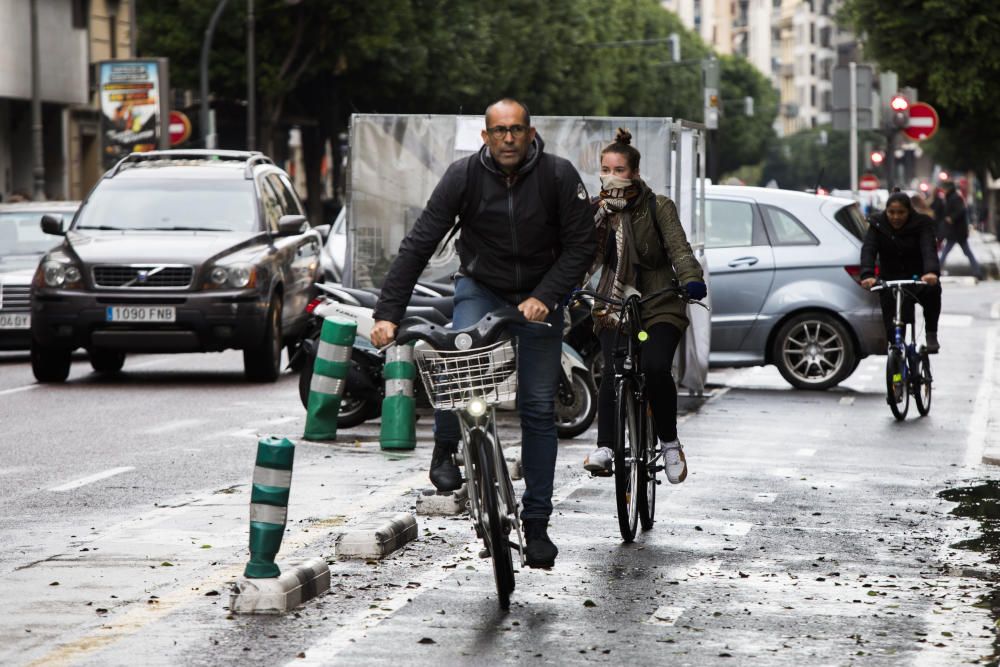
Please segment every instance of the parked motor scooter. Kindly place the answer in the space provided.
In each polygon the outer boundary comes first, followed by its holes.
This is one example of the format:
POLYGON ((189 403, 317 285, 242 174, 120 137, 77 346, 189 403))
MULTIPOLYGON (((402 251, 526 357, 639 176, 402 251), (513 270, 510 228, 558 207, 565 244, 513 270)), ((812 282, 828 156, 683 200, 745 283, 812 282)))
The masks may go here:
MULTIPOLYGON (((373 326, 372 310, 378 295, 368 290, 359 290, 338 285, 319 284, 321 295, 310 304, 311 320, 309 331, 302 344, 301 354, 305 355, 300 373, 299 392, 303 407, 307 405, 318 338, 323 319, 330 316, 340 316, 357 322, 357 333, 351 356, 351 363, 341 400, 338 427, 347 429, 379 416, 384 390, 382 371, 384 357, 370 342, 370 333, 373 326)), ((595 420, 597 408, 596 386, 583 357, 564 341, 561 362, 561 374, 555 402, 557 432, 561 438, 572 438, 586 431, 595 420)), ((405 316, 420 316, 443 326, 448 324, 451 313, 451 297, 438 298, 424 295, 412 298, 405 316)), ((418 407, 431 407, 420 382, 415 385, 415 397, 418 407)), ((514 409, 513 404, 502 407, 514 409)))

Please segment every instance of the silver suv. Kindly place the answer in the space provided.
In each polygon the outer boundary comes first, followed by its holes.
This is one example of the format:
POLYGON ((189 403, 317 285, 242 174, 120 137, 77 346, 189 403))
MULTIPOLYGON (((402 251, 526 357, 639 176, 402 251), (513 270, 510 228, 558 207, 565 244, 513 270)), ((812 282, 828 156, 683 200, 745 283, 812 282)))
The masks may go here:
POLYGON ((827 389, 846 379, 865 355, 885 354, 887 344, 877 297, 859 285, 860 246, 868 224, 852 200, 768 188, 712 185, 706 187, 706 253, 711 278, 712 320, 710 366, 729 367, 774 364, 789 383, 800 389, 827 389))

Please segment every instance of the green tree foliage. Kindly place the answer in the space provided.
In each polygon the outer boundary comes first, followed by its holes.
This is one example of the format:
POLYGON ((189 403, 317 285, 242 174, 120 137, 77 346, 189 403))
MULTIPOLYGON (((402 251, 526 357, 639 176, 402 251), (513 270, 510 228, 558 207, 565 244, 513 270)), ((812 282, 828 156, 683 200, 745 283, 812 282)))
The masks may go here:
POLYGON ((772 88, 770 82, 750 63, 743 57, 723 56, 720 63, 720 90, 722 101, 722 114, 720 120, 720 173, 725 174, 733 171, 744 165, 754 164, 760 160, 774 140, 773 122, 777 113, 779 98, 777 91, 772 88), (746 116, 744 105, 744 97, 752 97, 754 101, 754 115, 746 116))
POLYGON ((866 41, 866 52, 884 68, 898 72, 901 83, 918 88, 921 98, 935 106, 939 113, 943 130, 940 140, 931 145, 942 151, 938 156, 956 168, 989 169, 1000 174, 1000 133, 993 129, 1000 126, 1000 109, 995 102, 995 92, 1000 79, 1000 4, 994 0, 902 0, 892 3, 875 0, 846 0, 844 14, 866 41))
MULTIPOLYGON (((776 140, 768 146, 762 177, 762 185, 774 179, 781 188, 802 190, 813 189, 818 185, 830 189, 837 188, 850 189, 849 160, 849 133, 826 128, 804 130, 776 140)), ((881 144, 878 132, 859 132, 859 148, 869 141, 876 146, 881 144)))
MULTIPOLYGON (((285 0, 256 0, 256 27, 259 118, 267 138, 291 123, 316 127, 320 138, 333 137, 346 126, 351 112, 414 113, 481 113, 487 104, 506 94, 526 101, 536 115, 666 116, 697 121, 702 119, 700 60, 711 53, 697 35, 685 30, 677 17, 654 0, 513 0, 303 0, 292 6, 285 0), (682 63, 672 63, 666 42, 635 44, 639 40, 662 40, 674 31, 681 36, 682 63)), ((200 47, 216 0, 144 0, 139 6, 141 54, 170 57, 172 84, 180 89, 198 90, 200 47)), ((750 120, 737 113, 722 118, 722 133, 732 131, 727 168, 760 161, 777 105, 764 77, 740 59, 722 59, 723 99, 754 95, 758 114, 750 120)), ((211 89, 217 100, 245 100, 245 1, 230 0, 214 37, 211 62, 211 89)), ((276 141, 264 148, 282 150, 276 141)))

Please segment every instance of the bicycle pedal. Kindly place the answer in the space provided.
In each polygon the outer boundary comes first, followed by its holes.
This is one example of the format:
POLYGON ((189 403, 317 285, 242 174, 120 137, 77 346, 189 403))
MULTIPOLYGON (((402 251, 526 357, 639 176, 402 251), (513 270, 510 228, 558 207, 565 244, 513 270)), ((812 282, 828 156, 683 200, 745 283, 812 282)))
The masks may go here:
POLYGON ((591 477, 610 477, 613 475, 613 471, 607 470, 609 471, 591 471, 591 477))
POLYGON ((654 474, 656 474, 663 471, 665 468, 661 465, 655 465, 650 468, 650 472, 654 474))
POLYGON ((509 541, 509 545, 512 550, 519 553, 522 553, 522 548, 520 544, 517 544, 511 541, 509 541))
POLYGON ((478 552, 478 557, 481 559, 485 559, 490 557, 490 553, 489 549, 485 548, 483 548, 478 552))

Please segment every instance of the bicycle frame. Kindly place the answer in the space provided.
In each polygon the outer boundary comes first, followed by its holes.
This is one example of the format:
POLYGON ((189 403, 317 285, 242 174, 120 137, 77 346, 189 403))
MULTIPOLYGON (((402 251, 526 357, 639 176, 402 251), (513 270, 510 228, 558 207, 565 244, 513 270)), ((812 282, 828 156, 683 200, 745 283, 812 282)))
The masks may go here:
POLYGON ((910 395, 914 396, 918 410, 923 417, 928 413, 930 409, 932 379, 930 373, 929 361, 924 348, 918 350, 916 338, 917 333, 916 316, 910 327, 911 333, 907 341, 907 324, 904 318, 904 307, 905 287, 909 285, 925 285, 923 281, 912 279, 884 281, 872 287, 872 292, 887 289, 892 290, 895 302, 892 339, 889 343, 886 371, 887 385, 887 400, 893 413, 897 420, 903 420, 907 413, 910 395))

